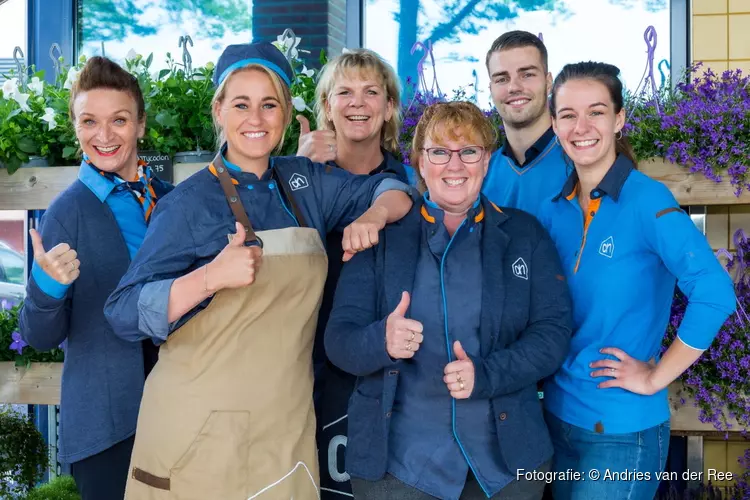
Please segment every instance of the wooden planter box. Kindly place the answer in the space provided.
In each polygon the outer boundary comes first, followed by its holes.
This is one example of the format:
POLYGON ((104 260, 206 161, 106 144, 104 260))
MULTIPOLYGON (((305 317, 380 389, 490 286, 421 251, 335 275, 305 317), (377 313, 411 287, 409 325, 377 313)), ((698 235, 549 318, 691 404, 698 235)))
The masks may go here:
MULTIPOLYGON (((76 179, 79 166, 73 167, 45 167, 23 168, 10 175, 4 169, 0 169, 0 210, 22 210, 45 209, 56 195, 60 193, 76 179)), ((639 170, 651 177, 664 183, 673 193, 680 205, 717 205, 750 204, 750 193, 745 192, 739 197, 734 196, 734 188, 726 177, 720 184, 708 179, 701 174, 690 173, 686 168, 670 163, 660 157, 639 162, 639 170)), ((175 184, 180 182, 205 166, 203 163, 174 164, 175 184)))
POLYGON ((63 363, 31 363, 29 367, 16 367, 14 362, 0 362, 0 403, 19 404, 59 405, 63 363))
POLYGON ((640 162, 638 166, 639 170, 654 179, 658 180, 667 186, 681 206, 700 205, 719 205, 750 204, 750 194, 746 190, 738 198, 734 193, 735 187, 729 183, 729 175, 724 175, 722 182, 718 183, 713 181, 698 173, 690 173, 688 169, 669 162, 661 158, 654 158, 640 162))
MULTIPOLYGON (((675 382, 669 386, 669 401, 671 413, 671 431, 673 435, 700 435, 704 436, 711 435, 719 435, 723 436, 726 433, 722 431, 717 431, 711 423, 702 423, 699 419, 699 408, 694 405, 694 399, 690 397, 682 384, 675 382), (685 399, 685 404, 680 403, 680 399, 685 399)), ((739 433, 742 429, 735 419, 730 419, 729 422, 732 426, 730 433, 739 433)))

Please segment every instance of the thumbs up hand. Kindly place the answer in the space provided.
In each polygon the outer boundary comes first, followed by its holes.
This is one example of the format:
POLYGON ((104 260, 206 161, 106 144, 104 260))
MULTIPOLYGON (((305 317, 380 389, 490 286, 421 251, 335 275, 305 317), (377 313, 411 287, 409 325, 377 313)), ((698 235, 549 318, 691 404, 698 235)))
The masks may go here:
POLYGON ((401 300, 392 313, 388 316, 386 324, 386 349, 390 357, 394 359, 405 359, 413 357, 415 353, 419 348, 423 340, 423 325, 419 322, 415 320, 404 318, 410 304, 410 296, 408 292, 403 291, 401 300))
POLYGON ((253 283, 262 262, 262 249, 258 246, 245 247, 244 243, 246 236, 246 231, 242 223, 236 222, 236 233, 222 251, 207 265, 206 274, 206 285, 209 290, 214 292, 227 288, 240 288, 253 283))
POLYGON ((453 349, 456 360, 447 364, 444 370, 444 381, 452 397, 456 399, 468 399, 473 391, 475 378, 475 369, 473 363, 464 350, 459 341, 455 341, 453 345, 453 349))
POLYGON ((69 285, 79 277, 80 273, 80 262, 77 257, 77 252, 70 247, 67 243, 60 243, 48 251, 44 249, 41 235, 35 229, 31 229, 30 233, 35 262, 43 269, 45 273, 57 282, 64 285, 69 285))
POLYGON ((323 163, 330 161, 335 161, 337 156, 336 141, 336 135, 335 131, 329 130, 322 130, 310 131, 310 125, 308 119, 302 115, 297 115, 296 118, 300 125, 300 134, 296 156, 305 156, 314 162, 323 163))

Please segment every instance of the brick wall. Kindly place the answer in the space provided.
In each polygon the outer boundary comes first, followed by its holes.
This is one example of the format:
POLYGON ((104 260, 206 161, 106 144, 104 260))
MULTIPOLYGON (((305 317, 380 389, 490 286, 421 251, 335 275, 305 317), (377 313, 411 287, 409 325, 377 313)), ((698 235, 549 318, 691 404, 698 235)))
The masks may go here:
POLYGON ((325 50, 330 58, 340 54, 346 39, 346 0, 254 0, 252 16, 254 41, 268 40, 272 41, 287 28, 291 28, 297 36, 302 38, 301 49, 310 50, 311 54, 300 54, 308 66, 319 67, 318 59, 321 50, 325 50))

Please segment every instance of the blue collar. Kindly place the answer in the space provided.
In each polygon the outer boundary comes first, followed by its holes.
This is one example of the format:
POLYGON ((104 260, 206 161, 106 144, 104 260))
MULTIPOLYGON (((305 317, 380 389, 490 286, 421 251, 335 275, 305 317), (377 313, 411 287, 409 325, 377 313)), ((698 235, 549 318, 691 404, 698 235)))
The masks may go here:
POLYGON ((92 191, 99 200, 103 203, 115 188, 116 184, 102 175, 90 165, 83 160, 79 169, 78 175, 78 179, 92 191))
POLYGON ((500 149, 500 153, 510 159, 516 166, 523 167, 529 164, 537 158, 555 138, 555 135, 552 127, 549 127, 541 137, 532 145, 526 150, 524 161, 517 161, 506 139, 500 149))
MULTIPOLYGON (((442 222, 444 214, 444 210, 440 208, 437 204, 430 200, 429 196, 429 192, 426 191, 423 195, 424 204, 423 204, 421 212, 422 216, 426 221, 431 223, 442 222)), ((483 219, 478 216, 483 213, 480 201, 481 197, 479 195, 467 214, 467 220, 479 222, 483 219)))
MULTIPOLYGON (((617 203, 623 187, 631 172, 635 169, 635 165, 624 154, 618 154, 615 161, 596 188, 591 191, 590 198, 595 199, 601 198, 605 194, 609 195, 617 203)), ((559 194, 553 198, 553 202, 562 198, 571 198, 577 191, 579 181, 577 173, 574 168, 559 194)))

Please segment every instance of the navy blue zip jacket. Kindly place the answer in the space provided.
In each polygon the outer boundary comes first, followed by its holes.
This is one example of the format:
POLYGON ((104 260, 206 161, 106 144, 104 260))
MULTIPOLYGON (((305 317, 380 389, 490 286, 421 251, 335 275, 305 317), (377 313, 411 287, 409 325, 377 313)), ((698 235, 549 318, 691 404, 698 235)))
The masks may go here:
MULTIPOLYGON (((558 255, 550 238, 533 216, 518 210, 497 208, 482 197, 481 201, 485 214, 482 242, 482 282, 466 286, 482 286, 480 337, 480 356, 473 358, 476 375, 471 399, 488 399, 496 428, 499 451, 508 469, 514 472, 518 469, 533 470, 552 455, 552 445, 543 417, 536 386, 537 382, 557 370, 567 354, 571 331, 571 306, 558 255)), ((400 302, 402 291, 413 292, 421 234, 421 205, 419 201, 402 220, 386 227, 377 246, 356 256, 343 268, 325 336, 326 354, 336 366, 358 377, 355 391, 350 400, 348 416, 347 471, 351 476, 369 480, 380 480, 387 471, 390 418, 403 360, 391 360, 385 348, 385 327, 388 316, 400 302)))

